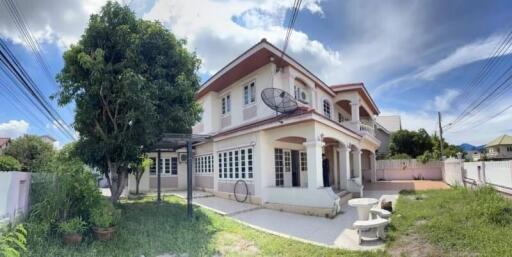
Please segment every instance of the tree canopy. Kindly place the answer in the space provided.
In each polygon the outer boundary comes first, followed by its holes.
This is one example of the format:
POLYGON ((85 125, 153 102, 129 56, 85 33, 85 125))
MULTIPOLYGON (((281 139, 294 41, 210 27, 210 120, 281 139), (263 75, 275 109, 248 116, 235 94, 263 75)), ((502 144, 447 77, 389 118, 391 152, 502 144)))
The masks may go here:
POLYGON ((50 165, 54 156, 55 152, 53 145, 50 144, 41 139, 39 136, 31 135, 25 135, 13 140, 5 150, 5 154, 13 157, 20 162, 22 171, 39 172, 45 172, 50 171, 50 165))
POLYGON ((80 157, 87 163, 98 168, 104 173, 112 176, 111 181, 112 198, 114 202, 126 184, 129 163, 138 163, 142 152, 156 142, 164 132, 189 133, 193 124, 198 121, 201 110, 194 97, 199 87, 199 79, 196 73, 201 62, 194 54, 187 51, 184 41, 178 39, 159 23, 137 19, 134 13, 127 7, 114 2, 108 2, 98 14, 91 15, 88 26, 78 43, 64 53, 64 67, 57 77, 61 85, 58 95, 59 104, 64 105, 74 101, 76 105, 74 128, 81 134, 76 147, 80 157))
MULTIPOLYGON (((390 158, 395 158, 406 155, 414 158, 418 158, 423 162, 434 159, 440 159, 441 157, 440 138, 435 134, 431 136, 423 129, 419 129, 418 131, 400 130, 391 135, 390 144, 390 158)), ((463 151, 457 146, 448 144, 445 140, 443 140, 444 156, 456 156, 456 154, 463 151)))

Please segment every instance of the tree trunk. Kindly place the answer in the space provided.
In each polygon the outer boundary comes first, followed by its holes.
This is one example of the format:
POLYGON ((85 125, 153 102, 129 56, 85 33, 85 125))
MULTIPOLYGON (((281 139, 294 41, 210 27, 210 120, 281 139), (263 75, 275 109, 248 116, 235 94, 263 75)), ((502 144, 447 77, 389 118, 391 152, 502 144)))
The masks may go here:
POLYGON ((142 176, 138 174, 140 173, 138 171, 135 175, 136 183, 136 190, 135 192, 137 196, 139 193, 139 187, 140 181, 142 176))
POLYGON ((122 166, 117 163, 111 162, 109 159, 107 162, 111 179, 111 187, 110 185, 111 193, 111 201, 114 203, 118 202, 120 196, 121 196, 122 192, 125 187, 126 178, 128 174, 128 170, 123 168, 122 166))

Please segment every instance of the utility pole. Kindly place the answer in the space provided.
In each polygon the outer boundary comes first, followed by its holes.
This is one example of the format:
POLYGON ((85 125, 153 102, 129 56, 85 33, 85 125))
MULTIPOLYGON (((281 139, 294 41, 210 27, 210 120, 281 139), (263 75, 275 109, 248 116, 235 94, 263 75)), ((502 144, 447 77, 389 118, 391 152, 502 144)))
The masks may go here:
POLYGON ((438 120, 440 136, 440 146, 441 158, 439 159, 443 160, 444 158, 444 146, 443 133, 443 129, 441 123, 441 112, 438 112, 438 120))

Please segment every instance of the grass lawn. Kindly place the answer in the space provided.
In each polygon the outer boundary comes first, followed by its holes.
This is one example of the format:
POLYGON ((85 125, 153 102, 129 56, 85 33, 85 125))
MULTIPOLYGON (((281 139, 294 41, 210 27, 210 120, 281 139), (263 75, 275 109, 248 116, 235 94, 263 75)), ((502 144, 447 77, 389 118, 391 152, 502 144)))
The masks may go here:
POLYGON ((476 190, 469 190, 462 187, 448 190, 422 191, 401 195, 397 203, 396 211, 393 215, 390 230, 390 242, 387 252, 393 256, 512 256, 512 203, 490 188, 483 188, 476 190))
POLYGON ((147 257, 160 255, 166 253, 191 256, 330 256, 384 256, 383 252, 354 252, 337 249, 326 248, 276 236, 247 227, 231 219, 195 206, 195 217, 190 221, 186 219, 186 205, 182 199, 171 196, 165 196, 163 204, 157 205, 151 197, 138 201, 127 201, 122 204, 123 216, 122 223, 117 226, 118 231, 114 240, 110 242, 98 242, 87 236, 82 245, 76 248, 63 246, 60 237, 48 241, 29 239, 28 245, 29 251, 29 256, 67 256, 86 257, 100 256, 139 257, 143 255, 147 257))

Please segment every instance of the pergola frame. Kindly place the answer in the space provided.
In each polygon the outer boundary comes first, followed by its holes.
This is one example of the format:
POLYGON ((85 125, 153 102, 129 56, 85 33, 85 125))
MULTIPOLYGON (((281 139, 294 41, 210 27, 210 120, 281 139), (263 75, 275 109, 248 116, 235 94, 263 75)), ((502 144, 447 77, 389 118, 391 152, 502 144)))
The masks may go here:
POLYGON ((207 135, 188 134, 172 133, 163 133, 161 140, 154 145, 149 149, 146 150, 146 152, 157 152, 157 203, 161 203, 161 165, 160 161, 161 157, 161 152, 175 152, 179 149, 185 147, 187 148, 187 217, 190 218, 192 217, 192 171, 193 145, 199 143, 204 142, 211 139, 211 136, 207 135))

